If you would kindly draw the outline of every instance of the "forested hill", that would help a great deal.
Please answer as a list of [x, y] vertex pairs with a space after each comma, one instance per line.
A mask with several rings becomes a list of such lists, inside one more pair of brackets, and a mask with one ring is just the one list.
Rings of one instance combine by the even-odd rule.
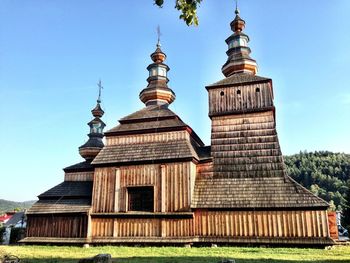
[[289, 156], [284, 156], [285, 163], [287, 167], [288, 174], [295, 180], [310, 190], [315, 194], [332, 204], [334, 202], [335, 207], [333, 209], [341, 210], [341, 209], [345, 208], [345, 200], [348, 187], [347, 182], [350, 178], [350, 155], [342, 153], [334, 153], [326, 151], [322, 151], [318, 152], [301, 152], [297, 154]]
[[0, 214], [5, 213], [3, 212], [13, 211], [18, 209], [21, 210], [26, 209], [31, 207], [35, 201], [31, 201], [19, 202], [10, 201], [2, 199], [0, 199]]

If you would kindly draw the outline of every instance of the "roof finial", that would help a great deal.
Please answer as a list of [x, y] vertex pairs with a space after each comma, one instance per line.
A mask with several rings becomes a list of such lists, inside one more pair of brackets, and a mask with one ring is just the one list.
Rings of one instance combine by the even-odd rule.
[[235, 13], [237, 16], [240, 12], [238, 8], [238, 0], [234, 1], [236, 2], [236, 6]]
[[97, 101], [99, 103], [101, 103], [101, 92], [103, 88], [102, 83], [100, 78], [99, 81], [97, 84], [97, 85], [99, 89], [99, 93]]
[[158, 37], [157, 42], [157, 47], [160, 48], [161, 47], [160, 40], [161, 33], [159, 24], [157, 27], [157, 39]]

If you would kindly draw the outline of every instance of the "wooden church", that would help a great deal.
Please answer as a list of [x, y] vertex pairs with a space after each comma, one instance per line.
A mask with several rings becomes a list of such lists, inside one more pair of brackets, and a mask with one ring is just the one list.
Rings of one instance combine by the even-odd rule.
[[167, 73], [170, 69], [165, 63], [166, 56], [158, 42], [156, 49], [151, 55], [152, 62], [147, 68], [149, 74], [147, 87], [142, 90], [139, 96], [145, 107], [121, 119], [119, 125], [103, 133], [105, 125], [101, 119], [104, 113], [100, 105], [100, 96], [92, 112], [93, 118], [90, 124], [89, 140], [78, 149], [85, 161], [65, 168], [64, 182], [39, 195], [39, 199], [28, 212], [28, 225], [25, 243], [94, 244], [212, 244], [267, 244], [298, 245], [302, 244], [323, 246], [334, 243], [330, 237], [327, 214], [328, 204], [291, 179], [286, 172], [276, 130], [272, 79], [258, 76], [256, 61], [250, 57], [249, 38], [243, 31], [245, 24], [236, 8], [236, 16], [230, 25], [233, 32], [226, 40], [228, 58], [222, 69], [225, 78], [206, 87], [209, 94], [209, 116], [211, 120], [211, 146], [205, 146], [199, 136], [168, 107], [175, 99], [175, 94], [168, 84]]

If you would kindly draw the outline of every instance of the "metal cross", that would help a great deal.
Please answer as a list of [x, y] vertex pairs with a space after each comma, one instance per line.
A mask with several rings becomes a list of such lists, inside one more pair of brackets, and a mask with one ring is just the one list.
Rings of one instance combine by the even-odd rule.
[[160, 38], [161, 34], [160, 27], [158, 24], [157, 29], [157, 34], [158, 38], [157, 45], [158, 47], [162, 46], [160, 44]]
[[101, 91], [103, 88], [102, 83], [100, 78], [99, 81], [97, 84], [97, 85], [99, 89], [99, 93], [97, 102], [100, 103], [101, 101]]

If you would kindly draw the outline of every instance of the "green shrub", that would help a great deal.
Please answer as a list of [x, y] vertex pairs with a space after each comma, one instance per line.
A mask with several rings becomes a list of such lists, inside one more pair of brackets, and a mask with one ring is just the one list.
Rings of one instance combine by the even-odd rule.
[[0, 244], [2, 244], [3, 240], [3, 236], [6, 230], [6, 228], [4, 227], [0, 227]]
[[10, 239], [10, 244], [14, 244], [17, 243], [20, 239], [24, 238], [25, 228], [17, 228], [13, 227], [11, 230]]

